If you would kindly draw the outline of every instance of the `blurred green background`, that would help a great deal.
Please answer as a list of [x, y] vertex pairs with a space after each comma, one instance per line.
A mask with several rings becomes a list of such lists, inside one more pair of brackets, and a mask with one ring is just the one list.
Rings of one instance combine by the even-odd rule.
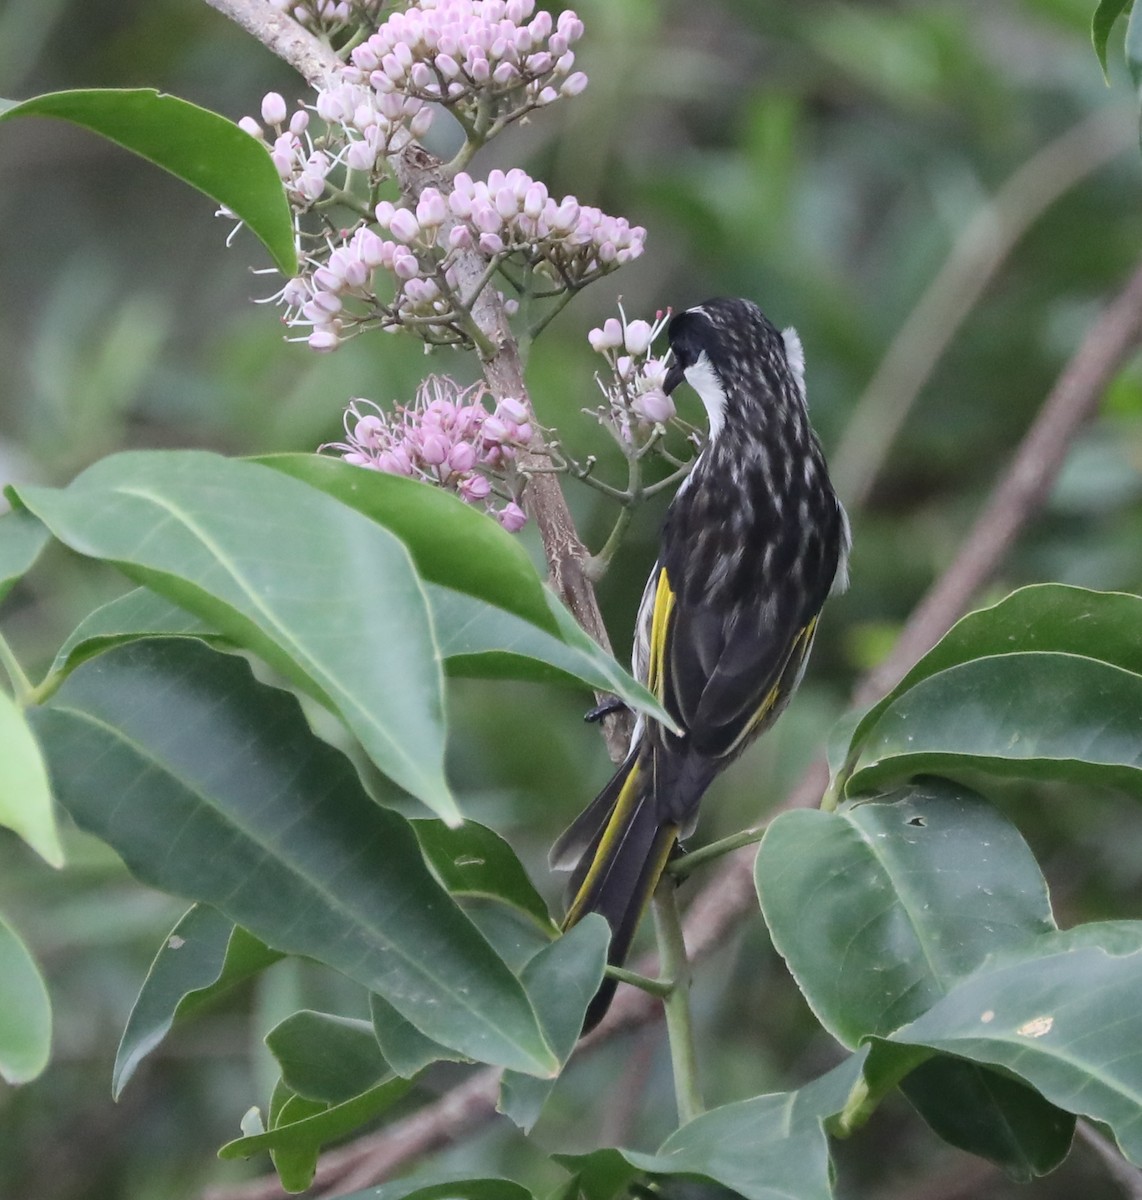
[[[735, 831], [773, 806], [821, 746], [858, 673], [884, 654], [901, 622], [950, 557], [1054, 379], [1105, 301], [1133, 271], [1142, 241], [1137, 121], [1116, 35], [1112, 89], [1105, 88], [1087, 33], [1094, 0], [702, 0], [584, 0], [581, 60], [592, 86], [489, 146], [473, 170], [521, 164], [552, 187], [648, 226], [647, 256], [579, 297], [534, 347], [528, 376], [538, 413], [577, 452], [613, 457], [582, 406], [593, 403], [595, 364], [584, 337], [622, 298], [632, 317], [726, 293], [754, 297], [778, 324], [796, 324], [806, 347], [812, 413], [853, 507], [852, 590], [828, 607], [807, 681], [784, 720], [709, 794], [701, 838]], [[360, 338], [326, 358], [285, 342], [275, 309], [248, 303], [277, 285], [249, 272], [266, 258], [245, 234], [230, 249], [206, 199], [112, 146], [58, 123], [29, 118], [0, 129], [0, 481], [64, 482], [92, 460], [123, 446], [206, 446], [232, 454], [312, 447], [337, 435], [347, 399], [407, 400], [426, 368], [471, 377], [472, 365], [393, 338]], [[4, 1200], [180, 1200], [243, 1171], [212, 1159], [250, 1104], [266, 1102], [271, 1081], [261, 1035], [301, 1003], [358, 1013], [362, 998], [330, 976], [285, 963], [167, 1041], [114, 1106], [109, 1097], [110, 1067], [120, 1030], [151, 956], [181, 907], [134, 884], [110, 853], [72, 833], [69, 868], [56, 875], [0, 830], [0, 905], [34, 948], [48, 976], [57, 1015], [54, 1063], [34, 1085], [0, 1091], [0, 1197]], [[266, 90], [302, 97], [301, 81], [266, 51], [197, 0], [6, 0], [0, 7], [0, 95], [13, 99], [76, 86], [155, 86], [235, 117], [256, 112]], [[590, 697], [570, 690], [460, 682], [451, 689], [451, 775], [470, 812], [509, 836], [554, 904], [561, 886], [546, 871], [546, 845], [609, 774], [601, 739], [579, 719]], [[1113, 383], [1097, 421], [1079, 436], [1046, 511], [1027, 532], [982, 601], [1040, 579], [1131, 591], [1142, 586], [1142, 368], [1136, 363]], [[707, 1099], [714, 1104], [805, 1082], [836, 1060], [756, 919], [699, 970], [695, 993]], [[504, 1171], [538, 1187], [559, 1179], [544, 1153], [621, 1142], [650, 1149], [673, 1125], [664, 1035], [653, 1027], [572, 1068], [530, 1142], [502, 1123], [444, 1156], [471, 1173]], [[1138, 914], [1142, 832], [1129, 806], [1112, 796], [1016, 789], [1003, 798], [1049, 874], [1060, 922]], [[1023, 1189], [939, 1142], [902, 1101], [888, 1104], [839, 1155], [841, 1197], [1098, 1197], [1118, 1194], [1082, 1146], [1056, 1175]], [[0, 610], [5, 630], [34, 674], [84, 613], [124, 588], [123, 581], [55, 548]], [[914, 368], [934, 332], [951, 340], [889, 443], [876, 415], [892, 380], [867, 390], [895, 337], [927, 293], [924, 328], [897, 347], [898, 362]], [[600, 596], [619, 656], [623, 655], [665, 500], [642, 513]], [[573, 486], [569, 497], [588, 541], [597, 548], [614, 516], [596, 494]], [[952, 254], [964, 268], [945, 291], [927, 292]], [[994, 275], [960, 327], [958, 307], [989, 272]], [[430, 1073], [419, 1100], [455, 1076]]]

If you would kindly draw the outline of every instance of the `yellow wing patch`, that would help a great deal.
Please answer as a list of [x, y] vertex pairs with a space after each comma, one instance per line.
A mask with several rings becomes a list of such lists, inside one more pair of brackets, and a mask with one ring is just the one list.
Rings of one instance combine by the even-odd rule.
[[647, 688], [662, 702], [664, 698], [664, 657], [669, 624], [675, 603], [675, 595], [670, 585], [665, 566], [659, 575], [652, 616], [647, 675]]
[[787, 678], [790, 665], [795, 662], [794, 679], [798, 676], [801, 664], [804, 660], [812, 641], [818, 618], [814, 617], [801, 630], [794, 639], [784, 666], [777, 680], [768, 692], [752, 717], [735, 740], [731, 749], [735, 748], [750, 738], [758, 727], [768, 716], [781, 697], [784, 689], [791, 681]]

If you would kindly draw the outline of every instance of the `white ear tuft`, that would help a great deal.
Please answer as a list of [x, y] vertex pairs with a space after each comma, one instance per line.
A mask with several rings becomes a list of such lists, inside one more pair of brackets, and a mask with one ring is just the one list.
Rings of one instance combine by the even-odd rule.
[[804, 350], [799, 336], [793, 327], [787, 327], [782, 333], [788, 365], [797, 383], [803, 400], [806, 394], [804, 375], [805, 365]]

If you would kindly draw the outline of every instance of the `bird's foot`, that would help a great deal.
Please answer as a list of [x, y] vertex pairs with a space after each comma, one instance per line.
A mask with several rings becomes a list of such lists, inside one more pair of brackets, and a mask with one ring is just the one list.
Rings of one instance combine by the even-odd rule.
[[596, 723], [617, 712], [625, 710], [628, 706], [617, 697], [611, 697], [586, 712], [583, 719], [588, 723]]

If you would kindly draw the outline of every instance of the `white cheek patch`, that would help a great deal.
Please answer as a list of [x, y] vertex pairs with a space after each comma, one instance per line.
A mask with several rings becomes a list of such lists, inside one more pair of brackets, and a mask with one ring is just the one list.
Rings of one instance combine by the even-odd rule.
[[687, 381], [699, 396], [708, 414], [711, 441], [716, 439], [723, 425], [726, 406], [726, 396], [721, 383], [709, 360], [707, 353], [703, 351], [695, 364], [685, 369], [684, 374]]
[[782, 336], [789, 368], [796, 381], [802, 400], [806, 400], [806, 393], [804, 373], [805, 369], [805, 359], [803, 347], [799, 336], [793, 327], [788, 327], [782, 331]]

